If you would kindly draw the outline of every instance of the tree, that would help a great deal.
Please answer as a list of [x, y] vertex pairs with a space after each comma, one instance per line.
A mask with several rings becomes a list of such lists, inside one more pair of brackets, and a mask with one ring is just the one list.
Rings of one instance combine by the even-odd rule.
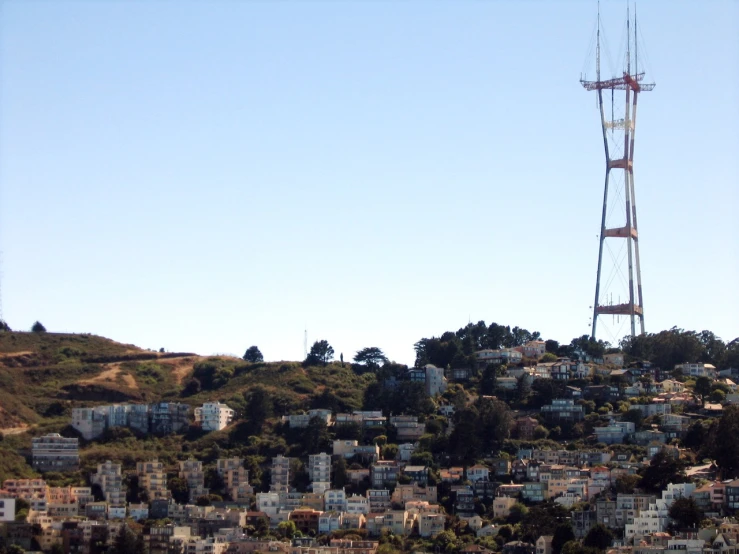
[[389, 361], [381, 349], [377, 347], [366, 347], [357, 352], [354, 358], [354, 362], [365, 365], [369, 368], [374, 369], [380, 366], [381, 363], [386, 363]]
[[348, 480], [347, 475], [347, 468], [346, 461], [344, 456], [340, 456], [337, 461], [333, 465], [333, 471], [332, 480], [334, 488], [339, 489], [343, 488], [347, 483]]
[[552, 540], [552, 554], [560, 554], [565, 543], [575, 539], [575, 536], [570, 522], [566, 522], [558, 525], [554, 532]]
[[189, 501], [189, 497], [190, 489], [187, 480], [179, 477], [174, 477], [167, 480], [167, 488], [171, 491], [173, 500], [180, 504], [187, 504]]
[[264, 360], [263, 356], [261, 352], [257, 346], [250, 346], [246, 351], [243, 357], [245, 361], [253, 363], [263, 362]]
[[9, 332], [12, 330], [11, 329], [7, 323], [3, 320], [0, 319], [0, 331], [5, 331]]
[[137, 539], [136, 535], [125, 523], [120, 529], [114, 540], [113, 549], [113, 554], [137, 554], [143, 551], [143, 544], [140, 544], [141, 541]]
[[603, 551], [611, 545], [614, 537], [613, 533], [606, 527], [602, 524], [598, 523], [592, 527], [583, 540], [583, 546], [592, 548], [596, 548], [601, 551]]
[[558, 341], [549, 339], [551, 340], [545, 340], [545, 348], [546, 352], [552, 353], [556, 354], [558, 351], [560, 346]]
[[685, 528], [698, 527], [703, 517], [703, 513], [697, 505], [693, 497], [681, 497], [676, 499], [670, 507], [668, 513], [670, 517], [674, 520], [678, 528]]
[[480, 394], [485, 395], [492, 395], [494, 394], [497, 382], [497, 375], [500, 364], [487, 364], [484, 370], [483, 370], [479, 386]]
[[650, 492], [659, 493], [667, 488], [667, 483], [681, 483], [685, 481], [685, 477], [679, 462], [664, 450], [662, 450], [653, 456], [649, 466], [644, 471], [640, 483], [640, 487]]
[[708, 441], [707, 449], [709, 453], [715, 460], [721, 472], [724, 479], [739, 478], [739, 443], [736, 439], [739, 435], [739, 405], [729, 405], [723, 410], [723, 414], [718, 423], [712, 427], [712, 431]]
[[615, 484], [616, 492], [620, 494], [633, 494], [635, 487], [639, 484], [640, 478], [638, 475], [620, 475], [616, 480]]
[[333, 359], [335, 351], [325, 339], [320, 341], [316, 341], [312, 346], [308, 356], [305, 361], [305, 365], [315, 365], [319, 363], [326, 365], [329, 361]]
[[696, 379], [694, 389], [694, 393], [700, 396], [702, 406], [706, 405], [705, 404], [705, 399], [711, 392], [711, 388], [712, 380], [705, 376], [701, 376]]
[[261, 431], [262, 426], [267, 419], [273, 416], [273, 401], [268, 391], [259, 385], [253, 389], [248, 393], [244, 393], [245, 399], [247, 403], [245, 413], [247, 420], [249, 420], [254, 430]]
[[294, 521], [290, 520], [286, 521], [283, 521], [278, 524], [277, 529], [278, 534], [283, 537], [288, 539], [292, 539], [298, 531]]
[[36, 321], [33, 325], [31, 329], [32, 332], [37, 333], [41, 333], [46, 332], [46, 329], [42, 323], [38, 321]]

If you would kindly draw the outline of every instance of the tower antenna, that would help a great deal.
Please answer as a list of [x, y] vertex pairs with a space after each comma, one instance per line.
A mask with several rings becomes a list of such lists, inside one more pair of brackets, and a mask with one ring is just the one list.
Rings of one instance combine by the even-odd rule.
[[[652, 91], [655, 83], [643, 83], [644, 73], [631, 73], [631, 42], [629, 5], [627, 0], [627, 51], [626, 70], [619, 75], [602, 81], [600, 73], [600, 12], [598, 16], [598, 42], [596, 50], [597, 81], [580, 80], [582, 85], [587, 91], [596, 91], [600, 113], [606, 165], [596, 284], [592, 323], [592, 339], [596, 338], [598, 315], [629, 315], [632, 336], [636, 336], [636, 323], [638, 318], [641, 335], [645, 332], [643, 300], [639, 253], [639, 236], [637, 223], [633, 166], [637, 99], [640, 92]], [[617, 304], [612, 303], [613, 291], [609, 290], [614, 282], [614, 278], [602, 279], [603, 252], [609, 253], [613, 259], [612, 275], [620, 274], [628, 279], [628, 289], [625, 300], [617, 290]], [[607, 119], [603, 101], [603, 91], [611, 90], [612, 108], [617, 91], [624, 91], [625, 109], [623, 119], [615, 119], [615, 112]], [[614, 255], [609, 245], [614, 240], [626, 240], [628, 267], [622, 267], [624, 260]], [[623, 190], [613, 190], [609, 196], [609, 179], [612, 171], [623, 171]], [[625, 224], [609, 225], [609, 204], [613, 204], [611, 212], [624, 214]], [[620, 141], [623, 137], [623, 155], [615, 150], [611, 152], [609, 136]], [[636, 11], [634, 29], [636, 34]]]
[[304, 331], [304, 359], [307, 359], [308, 351], [307, 344], [308, 344], [307, 325]]

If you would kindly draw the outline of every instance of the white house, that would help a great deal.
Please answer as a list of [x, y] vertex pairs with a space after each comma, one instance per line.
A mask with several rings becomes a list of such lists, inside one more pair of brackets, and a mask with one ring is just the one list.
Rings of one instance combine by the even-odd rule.
[[206, 431], [217, 431], [223, 429], [233, 421], [234, 411], [225, 404], [216, 401], [204, 403], [203, 406], [194, 410], [195, 421], [200, 424], [201, 428]]

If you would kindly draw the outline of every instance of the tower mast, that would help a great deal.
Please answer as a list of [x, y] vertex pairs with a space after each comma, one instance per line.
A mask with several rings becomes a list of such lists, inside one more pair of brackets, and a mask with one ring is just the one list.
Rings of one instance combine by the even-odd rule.
[[[600, 15], [598, 2], [598, 18], [596, 56], [596, 81], [580, 80], [585, 90], [597, 92], [606, 162], [597, 272], [592, 323], [592, 338], [596, 338], [598, 315], [629, 315], [631, 336], [636, 335], [636, 323], [638, 318], [640, 332], [644, 334], [644, 314], [639, 252], [639, 238], [637, 225], [633, 165], [637, 99], [640, 92], [654, 90], [654, 83], [643, 83], [644, 73], [638, 73], [638, 60], [634, 59], [634, 71], [632, 75], [631, 50], [631, 35], [629, 9], [627, 2], [627, 47], [625, 69], [621, 75], [602, 81], [600, 67]], [[617, 120], [614, 114], [607, 120], [603, 102], [603, 90], [611, 90], [612, 105], [617, 91], [624, 91], [624, 118]], [[613, 295], [608, 288], [619, 274], [628, 280], [628, 294], [626, 302], [614, 304], [607, 299]], [[622, 262], [607, 245], [606, 239], [626, 240], [627, 268], [621, 267]], [[613, 258], [613, 275], [601, 282], [605, 245]], [[609, 182], [612, 171], [623, 171], [623, 196], [619, 190], [609, 192]], [[622, 213], [625, 220], [624, 225], [608, 226], [609, 207], [616, 213]], [[623, 157], [612, 158], [609, 146], [609, 137], [617, 144], [623, 140]], [[638, 53], [635, 19], [634, 28], [634, 53]]]

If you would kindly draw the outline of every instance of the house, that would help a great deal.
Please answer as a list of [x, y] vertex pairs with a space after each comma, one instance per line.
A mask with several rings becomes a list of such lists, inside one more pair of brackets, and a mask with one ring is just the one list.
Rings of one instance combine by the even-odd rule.
[[195, 408], [194, 412], [195, 422], [200, 425], [201, 429], [205, 431], [218, 431], [223, 429], [231, 423], [234, 417], [235, 412], [225, 404], [216, 401], [214, 402], [206, 402], [200, 408]]
[[40, 472], [51, 471], [61, 472], [70, 471], [75, 471], [79, 469], [79, 438], [66, 438], [57, 433], [50, 433], [40, 437], [36, 437], [32, 439], [32, 458], [33, 468]]
[[545, 405], [541, 407], [541, 413], [544, 418], [551, 422], [566, 421], [578, 422], [583, 420], [585, 415], [583, 405], [576, 405], [572, 399], [554, 399], [550, 405]]
[[515, 349], [522, 352], [523, 356], [530, 358], [535, 358], [537, 359], [543, 356], [546, 352], [545, 341], [539, 340], [532, 340]]
[[504, 476], [510, 474], [511, 467], [511, 463], [510, 459], [506, 458], [493, 458], [490, 462], [493, 474], [496, 476]]
[[516, 365], [521, 363], [523, 358], [523, 354], [515, 349], [507, 349], [491, 350], [486, 350], [475, 351], [475, 354], [479, 368], [484, 368], [489, 364], [507, 364]]
[[707, 377], [714, 380], [717, 376], [716, 368], [712, 364], [702, 363], [684, 363], [675, 365], [675, 370], [686, 376], [695, 377]]
[[518, 500], [514, 497], [500, 496], [496, 496], [493, 501], [493, 513], [495, 518], [507, 518], [510, 514], [510, 510], [513, 505], [517, 503]]
[[497, 535], [501, 527], [493, 524], [489, 524], [484, 526], [475, 533], [478, 538], [493, 537]]
[[535, 546], [530, 543], [519, 541], [512, 541], [503, 545], [502, 550], [503, 554], [535, 554]]
[[490, 550], [475, 544], [469, 544], [465, 545], [458, 550], [459, 554], [492, 554], [493, 551]]
[[529, 440], [533, 438], [534, 431], [540, 424], [538, 420], [530, 417], [520, 417], [515, 419], [514, 431], [514, 435], [523, 440]]
[[485, 481], [489, 480], [489, 470], [487, 467], [480, 465], [475, 465], [467, 468], [467, 479], [472, 482], [484, 480]]
[[370, 467], [370, 480], [373, 487], [378, 489], [383, 487], [387, 484], [396, 484], [400, 471], [400, 465], [395, 461], [378, 461]]
[[418, 517], [418, 529], [420, 537], [428, 538], [432, 538], [444, 531], [446, 518], [443, 515], [435, 513], [421, 513]]
[[552, 554], [552, 543], [553, 535], [543, 535], [538, 538], [536, 542], [536, 554]]
[[597, 442], [608, 444], [619, 444], [623, 443], [625, 438], [630, 437], [635, 431], [635, 426], [633, 422], [616, 421], [611, 418], [609, 425], [604, 427], [597, 427], [593, 429], [596, 437]]
[[604, 363], [610, 365], [615, 366], [620, 368], [624, 366], [624, 355], [621, 351], [608, 354], [604, 354], [603, 359]]

